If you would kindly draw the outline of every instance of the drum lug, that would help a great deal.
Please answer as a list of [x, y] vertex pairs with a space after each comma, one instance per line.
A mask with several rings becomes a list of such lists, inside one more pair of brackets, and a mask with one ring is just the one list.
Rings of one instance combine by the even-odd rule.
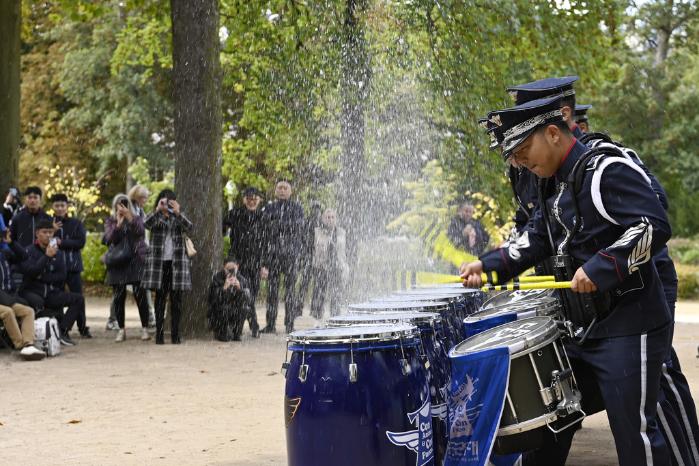
[[429, 370], [431, 366], [428, 357], [425, 355], [423, 355], [422, 358], [425, 369]]
[[546, 387], [539, 391], [544, 405], [549, 406], [553, 404], [553, 403], [557, 401], [551, 387]]
[[353, 383], [358, 381], [358, 371], [357, 364], [355, 363], [350, 363], [349, 366], [349, 381]]
[[555, 395], [555, 399], [559, 402], [556, 407], [556, 412], [559, 417], [564, 417], [573, 413], [581, 411], [581, 393], [573, 386], [573, 373], [571, 369], [567, 369], [563, 371], [554, 370], [551, 374], [552, 380], [551, 389]]
[[409, 362], [405, 359], [400, 359], [399, 362], [401, 369], [403, 375], [407, 375], [411, 373], [411, 368]]
[[282, 374], [285, 378], [287, 377], [287, 373], [290, 366], [290, 363], [286, 361], [282, 364], [281, 368], [281, 372]]
[[307, 376], [309, 369], [309, 365], [307, 364], [301, 364], [299, 368], [299, 372], [298, 376], [299, 380], [303, 383], [307, 380]]

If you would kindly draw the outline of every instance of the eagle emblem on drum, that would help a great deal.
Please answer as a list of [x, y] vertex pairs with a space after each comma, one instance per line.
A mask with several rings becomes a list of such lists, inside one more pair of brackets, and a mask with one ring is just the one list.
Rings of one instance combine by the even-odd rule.
[[450, 413], [450, 438], [455, 438], [472, 435], [473, 431], [473, 423], [479, 416], [482, 405], [468, 406], [477, 391], [476, 385], [478, 379], [474, 380], [468, 373], [466, 376], [466, 383], [460, 385], [458, 389], [449, 401]]
[[434, 455], [432, 424], [431, 413], [431, 404], [428, 396], [422, 406], [417, 410], [407, 414], [409, 421], [418, 429], [405, 432], [397, 432], [385, 431], [390, 442], [397, 446], [403, 446], [415, 452], [417, 456], [416, 461], [416, 466], [424, 466], [432, 463]]

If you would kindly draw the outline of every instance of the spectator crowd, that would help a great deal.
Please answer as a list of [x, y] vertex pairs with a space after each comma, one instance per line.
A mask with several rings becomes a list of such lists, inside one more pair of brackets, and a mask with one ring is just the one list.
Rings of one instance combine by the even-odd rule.
[[[329, 304], [331, 313], [337, 312], [343, 283], [348, 280], [349, 268], [345, 251], [346, 231], [339, 226], [336, 212], [313, 203], [307, 216], [300, 203], [293, 199], [292, 183], [280, 179], [275, 186], [273, 200], [263, 205], [263, 193], [252, 186], [242, 191], [242, 203], [224, 214], [223, 233], [230, 238], [230, 247], [221, 269], [209, 280], [207, 320], [214, 337], [221, 341], [240, 341], [246, 320], [253, 338], [262, 333], [276, 333], [279, 296], [283, 294], [285, 332], [293, 331], [295, 318], [300, 316], [312, 283], [311, 315], [318, 320], [323, 317], [325, 303]], [[82, 251], [86, 243], [86, 228], [80, 220], [69, 215], [71, 201], [65, 194], [56, 193], [45, 203], [41, 187], [31, 186], [21, 192], [16, 187], [8, 190], [0, 218], [0, 341], [15, 348], [21, 357], [28, 360], [42, 359], [46, 354], [35, 341], [35, 319], [55, 319], [58, 331], [56, 337], [62, 346], [75, 346], [76, 342], [71, 333], [76, 326], [80, 338], [93, 338], [87, 323], [81, 275], [83, 271]], [[125, 309], [128, 291], [132, 292], [140, 318], [140, 340], [150, 340], [154, 330], [156, 344], [164, 344], [166, 311], [170, 318], [170, 340], [172, 344], [181, 344], [182, 295], [192, 289], [191, 268], [196, 252], [189, 235], [196, 227], [187, 217], [172, 190], [162, 190], [149, 206], [150, 192], [138, 184], [127, 193], [114, 196], [109, 217], [105, 219], [102, 241], [108, 248], [102, 259], [106, 269], [106, 284], [112, 287], [112, 300], [106, 328], [116, 332], [115, 342], [126, 340]], [[263, 280], [267, 280], [266, 320], [262, 329], [258, 323], [254, 306]]]

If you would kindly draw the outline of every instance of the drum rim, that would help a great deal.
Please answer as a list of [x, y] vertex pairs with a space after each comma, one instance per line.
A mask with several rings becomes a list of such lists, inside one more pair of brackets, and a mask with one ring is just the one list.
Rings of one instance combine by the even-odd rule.
[[[402, 302], [388, 302], [386, 307], [379, 307], [380, 302], [355, 303], [347, 305], [346, 308], [349, 311], [363, 311], [371, 313], [386, 311], [387, 312], [403, 312], [407, 311], [424, 312], [438, 312], [430, 308], [435, 308], [439, 310], [448, 310], [449, 307], [447, 303], [439, 301], [432, 301], [434, 302], [424, 301], [407, 300]], [[360, 306], [373, 305], [377, 307], [362, 307]], [[400, 306], [400, 304], [407, 304], [404, 306]], [[413, 304], [409, 306], [407, 306], [408, 304]]]
[[540, 416], [516, 424], [512, 424], [498, 429], [497, 436], [508, 436], [530, 431], [545, 426], [549, 423], [558, 419], [558, 415], [553, 411]]
[[[492, 312], [492, 314], [488, 314], [485, 318], [492, 317], [502, 314], [506, 314], [513, 313], [518, 314], [529, 311], [535, 311], [538, 316], [550, 316], [555, 314], [555, 310], [561, 307], [560, 303], [555, 297], [542, 297], [531, 300], [531, 303], [534, 304], [538, 301], [540, 305], [524, 310], [520, 310], [520, 305], [515, 305], [509, 308], [504, 305], [500, 307], [481, 308], [470, 316], [464, 319], [464, 324], [468, 319], [468, 323], [479, 321], [475, 318], [479, 313]], [[554, 311], [546, 314], [539, 315], [539, 310], [548, 311]]]
[[434, 290], [440, 292], [443, 290], [456, 290], [452, 293], [457, 293], [463, 295], [467, 294], [472, 293], [476, 294], [483, 293], [480, 289], [463, 287], [463, 285], [457, 284], [453, 284], [458, 286], [448, 286], [448, 283], [443, 286], [426, 285], [422, 286], [418, 285], [410, 289], [413, 290]]
[[[396, 342], [402, 340], [409, 340], [420, 337], [420, 333], [417, 326], [406, 323], [400, 323], [396, 324], [355, 325], [336, 327], [317, 328], [293, 332], [287, 336], [287, 343], [291, 344], [312, 345], [327, 345], [372, 342]], [[375, 329], [384, 327], [385, 331], [380, 332], [360, 333], [358, 335], [344, 336], [332, 335], [325, 338], [316, 338], [323, 334], [304, 336], [306, 337], [298, 336], [303, 332], [324, 330], [331, 329], [349, 329], [351, 328], [359, 330], [366, 329]]]
[[[530, 299], [552, 298], [556, 299], [555, 296], [551, 295], [549, 290], [529, 290], [535, 297]], [[506, 295], [511, 295], [514, 291], [511, 290], [507, 291], [502, 291], [495, 294], [491, 296], [483, 302], [482, 308], [485, 308], [491, 302], [501, 296]], [[535, 293], [541, 294], [541, 296], [537, 296]], [[500, 307], [500, 305], [496, 306], [491, 307]], [[523, 291], [521, 290], [515, 290], [518, 291]], [[511, 304], [510, 302], [506, 304]]]
[[[515, 359], [536, 350], [553, 342], [562, 336], [554, 319], [549, 316], [536, 316], [514, 321], [522, 324], [535, 319], [547, 319], [547, 324], [543, 327], [539, 333], [531, 338], [524, 337], [521, 341], [521, 344], [516, 345], [517, 350], [510, 352], [510, 358]], [[472, 336], [455, 345], [450, 351], [449, 355], [459, 356], [473, 353], [474, 352], [494, 348], [499, 346], [490, 346], [471, 351], [463, 351], [457, 352], [457, 348], [472, 339], [480, 337], [487, 332], [493, 332], [505, 326], [511, 325], [514, 322], [508, 322]], [[505, 346], [509, 348], [515, 345], [500, 345], [500, 347]]]
[[[442, 319], [440, 313], [430, 312], [420, 312], [416, 311], [409, 314], [396, 312], [392, 312], [354, 313], [350, 313], [331, 317], [326, 320], [327, 327], [343, 327], [355, 325], [366, 325], [367, 323], [359, 321], [353, 322], [349, 321], [344, 325], [330, 325], [331, 321], [335, 321], [339, 318], [341, 323], [346, 318], [365, 316], [374, 316], [378, 317], [382, 315], [386, 316], [387, 321], [382, 323], [380, 319], [377, 319], [377, 325], [388, 323], [407, 323], [412, 325], [421, 324], [442, 324]], [[392, 320], [390, 316], [395, 316]]]
[[[449, 302], [442, 298], [435, 298], [428, 296], [423, 297], [419, 295], [411, 296], [406, 297], [410, 297], [421, 298], [419, 299], [412, 299], [407, 301], [405, 300], [406, 296], [403, 295], [391, 295], [389, 296], [370, 298], [368, 303], [377, 303], [384, 302], [388, 303], [397, 302], [414, 302], [437, 303], [442, 303]], [[402, 298], [404, 299], [397, 299]]]

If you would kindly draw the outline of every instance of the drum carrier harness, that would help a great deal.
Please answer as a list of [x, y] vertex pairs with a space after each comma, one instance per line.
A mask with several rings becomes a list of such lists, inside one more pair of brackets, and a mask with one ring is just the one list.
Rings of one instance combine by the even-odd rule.
[[[579, 345], [583, 344], [596, 324], [611, 314], [612, 299], [610, 292], [576, 293], [571, 290], [563, 289], [558, 291], [562, 306], [565, 320], [564, 325], [572, 341]], [[624, 154], [617, 148], [606, 146], [599, 148], [593, 148], [584, 153], [575, 164], [566, 181], [572, 192], [572, 197], [574, 212], [574, 224], [570, 233], [570, 239], [564, 246], [560, 254], [553, 255], [550, 259], [553, 265], [553, 273], [556, 281], [571, 281], [576, 271], [584, 262], [575, 258], [568, 251], [574, 237], [579, 231], [582, 221], [577, 197], [582, 187], [588, 162], [594, 157], [605, 156], [616, 156], [624, 158]], [[550, 244], [553, 251], [557, 251], [551, 228], [551, 219], [545, 202], [544, 189], [545, 180], [539, 179], [538, 188], [538, 196]], [[597, 132], [583, 138], [584, 140], [597, 139], [602, 139], [606, 142], [612, 140], [607, 136]]]

